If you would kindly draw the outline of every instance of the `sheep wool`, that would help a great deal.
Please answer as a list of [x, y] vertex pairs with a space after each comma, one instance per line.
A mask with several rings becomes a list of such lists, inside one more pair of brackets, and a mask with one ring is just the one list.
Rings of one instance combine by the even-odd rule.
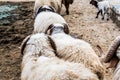
[[51, 46], [48, 38], [45, 34], [41, 33], [41, 35], [39, 32], [38, 34], [34, 34], [30, 36], [29, 40], [27, 42], [24, 50], [24, 54], [22, 62], [22, 67], [21, 80], [99, 80], [98, 77], [87, 68], [85, 68], [85, 66], [79, 63], [75, 63], [69, 62], [62, 60], [55, 56], [54, 50], [53, 50]]
[[[96, 73], [102, 77], [103, 79], [105, 76], [104, 69], [102, 64], [101, 63], [99, 58], [92, 48], [90, 44], [82, 40], [78, 39], [76, 39], [72, 37], [71, 36], [64, 33], [59, 33], [55, 34], [52, 34], [51, 36], [56, 45], [57, 49], [57, 53], [58, 57], [67, 61], [81, 63], [85, 65], [85, 67], [89, 68], [90, 69], [95, 73]], [[103, 80], [105, 80], [104, 78]]]
[[35, 0], [34, 11], [35, 14], [37, 10], [37, 9], [42, 6], [45, 5], [51, 6], [51, 7], [55, 8], [56, 12], [59, 13], [60, 13], [62, 5], [62, 0]]
[[62, 16], [56, 13], [50, 12], [40, 12], [42, 13], [38, 14], [35, 20], [34, 24], [34, 28], [33, 33], [41, 33], [41, 32], [45, 33], [49, 26], [54, 23], [66, 23], [66, 22]]

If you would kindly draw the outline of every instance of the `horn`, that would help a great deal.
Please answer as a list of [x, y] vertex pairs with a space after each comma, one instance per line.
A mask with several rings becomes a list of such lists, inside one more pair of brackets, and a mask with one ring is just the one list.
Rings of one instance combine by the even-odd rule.
[[64, 27], [64, 32], [67, 34], [69, 34], [69, 29], [67, 24], [63, 23]]
[[51, 46], [54, 50], [56, 56], [59, 56], [57, 54], [57, 50], [56, 45], [52, 38], [49, 36], [48, 37], [48, 38], [50, 42]]
[[105, 55], [104, 51], [102, 49], [98, 44], [96, 47], [100, 53], [100, 57], [103, 55]]
[[48, 6], [50, 7], [52, 12], [55, 12], [55, 10], [52, 6]]
[[52, 23], [47, 29], [46, 28], [45, 34], [47, 34], [48, 30], [52, 28], [53, 27], [54, 27]]
[[38, 8], [35, 14], [35, 17], [42, 11], [41, 8], [42, 10], [42, 6]]
[[118, 37], [113, 41], [108, 50], [106, 57], [104, 61], [106, 63], [111, 61], [114, 56], [116, 56], [116, 52], [118, 48], [120, 45], [120, 36]]
[[21, 53], [23, 56], [23, 53], [27, 43], [31, 36], [30, 35], [26, 37], [23, 41], [21, 45]]

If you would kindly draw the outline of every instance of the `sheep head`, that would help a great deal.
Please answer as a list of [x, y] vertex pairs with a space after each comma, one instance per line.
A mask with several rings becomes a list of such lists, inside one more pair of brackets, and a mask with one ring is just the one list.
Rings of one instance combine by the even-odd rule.
[[98, 7], [98, 1], [94, 0], [91, 0], [90, 3], [91, 4], [95, 6], [97, 9]]
[[42, 11], [46, 12], [48, 11], [49, 12], [56, 12], [54, 8], [48, 5], [44, 5], [44, 6], [39, 7], [35, 14], [35, 18], [40, 12], [44, 12]]
[[[21, 54], [25, 53], [24, 52], [25, 49], [27, 52], [34, 53], [38, 55], [53, 55], [54, 57], [55, 53], [54, 55], [56, 48], [56, 47], [53, 40], [49, 37], [43, 33], [36, 33], [38, 34], [34, 34], [27, 37], [23, 40], [21, 47]], [[29, 48], [26, 48], [27, 47]]]
[[67, 24], [65, 23], [59, 24], [61, 23], [53, 23], [55, 24], [51, 24], [46, 31], [46, 34], [50, 28], [50, 35], [58, 33], [64, 33], [69, 34], [69, 29]]

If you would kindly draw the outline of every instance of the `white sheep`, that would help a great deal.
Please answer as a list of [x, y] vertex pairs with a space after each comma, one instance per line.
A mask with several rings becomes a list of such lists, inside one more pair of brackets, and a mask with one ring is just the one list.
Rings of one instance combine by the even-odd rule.
[[50, 30], [51, 34], [50, 32], [51, 37], [55, 43], [56, 45], [57, 55], [58, 57], [63, 59], [67, 61], [81, 63], [85, 65], [86, 67], [90, 69], [95, 73], [103, 80], [105, 80], [105, 77], [104, 68], [99, 59], [99, 58], [92, 48], [90, 44], [80, 39], [76, 39], [65, 33], [67, 33], [70, 31], [65, 29], [69, 29], [65, 27], [68, 27], [63, 25], [64, 24], [59, 24], [57, 23], [55, 24], [50, 25]]
[[102, 20], [104, 20], [105, 14], [107, 16], [107, 20], [109, 20], [111, 10], [110, 12], [110, 8], [111, 9], [113, 5], [118, 4], [120, 4], [120, 0], [107, 0], [99, 1], [99, 2], [96, 0], [91, 0], [90, 3], [91, 4], [95, 6], [97, 9], [98, 7], [98, 10], [96, 18], [98, 18], [100, 12], [102, 16]]
[[45, 5], [41, 6], [41, 7], [37, 9], [36, 13], [34, 15], [35, 19], [36, 17], [36, 16], [42, 12], [55, 12], [55, 9], [53, 7], [46, 5]]
[[54, 50], [52, 47], [53, 43], [53, 41], [51, 45], [51, 39], [46, 36], [46, 35], [42, 33], [37, 33], [39, 34], [34, 34], [30, 36], [29, 36], [23, 41], [21, 49], [21, 53], [24, 55], [23, 58], [22, 63], [22, 67], [21, 80], [99, 80], [96, 74], [92, 73], [89, 69], [85, 68], [85, 66], [81, 64], [69, 62], [66, 62], [56, 57]]
[[54, 8], [55, 12], [59, 13], [60, 14], [62, 6], [63, 3], [66, 9], [66, 13], [68, 16], [69, 12], [69, 5], [73, 3], [75, 1], [73, 0], [35, 0], [34, 10], [34, 14], [36, 14], [38, 10], [41, 6], [48, 5], [50, 7]]
[[52, 12], [40, 12], [42, 13], [38, 14], [36, 18], [35, 17], [34, 28], [33, 33], [42, 33], [40, 32], [46, 33], [47, 28], [48, 30], [49, 25], [53, 24], [54, 23], [66, 23], [66, 22], [62, 16], [56, 13]]
[[98, 10], [96, 18], [98, 18], [100, 12], [102, 16], [102, 20], [104, 20], [105, 14], [107, 15], [107, 20], [109, 20], [109, 15], [110, 5], [108, 1], [106, 0], [98, 2], [97, 0], [91, 0], [90, 3], [91, 4], [95, 6], [97, 9], [98, 7]]
[[37, 12], [37, 8], [38, 9], [42, 6], [47, 5], [53, 7], [57, 13], [60, 13], [62, 5], [62, 0], [35, 0], [34, 11], [35, 14]]

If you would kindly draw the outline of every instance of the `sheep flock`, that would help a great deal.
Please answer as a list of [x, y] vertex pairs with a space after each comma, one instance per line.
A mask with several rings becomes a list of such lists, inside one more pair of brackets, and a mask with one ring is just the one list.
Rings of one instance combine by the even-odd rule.
[[[111, 68], [115, 68], [112, 75], [112, 80], [120, 80], [120, 37], [117, 37], [110, 46], [108, 50], [106, 55], [102, 54], [105, 53], [99, 45], [97, 47], [102, 57], [98, 56], [94, 49], [93, 49], [91, 44], [86, 41], [83, 40], [78, 38], [74, 38], [74, 37], [70, 35], [70, 29], [69, 25], [65, 20], [61, 14], [60, 12], [61, 12], [63, 6], [63, 4], [66, 9], [66, 15], [70, 15], [69, 9], [70, 5], [75, 2], [73, 1], [75, 0], [35, 0], [34, 9], [33, 14], [34, 12], [34, 28], [33, 33], [27, 36], [23, 41], [21, 45], [21, 54], [23, 55], [21, 67], [21, 80], [107, 80], [106, 77], [106, 69]], [[111, 6], [115, 4], [120, 4], [120, 1], [118, 0], [111, 1], [107, 0], [102, 1], [90, 0], [90, 4], [94, 5], [98, 10], [98, 12], [96, 17], [97, 19], [100, 12], [102, 16], [102, 21], [105, 17], [106, 14], [107, 16], [107, 20], [109, 20], [109, 15], [111, 11]], [[107, 67], [107, 68], [103, 65], [107, 63], [111, 64]]]

